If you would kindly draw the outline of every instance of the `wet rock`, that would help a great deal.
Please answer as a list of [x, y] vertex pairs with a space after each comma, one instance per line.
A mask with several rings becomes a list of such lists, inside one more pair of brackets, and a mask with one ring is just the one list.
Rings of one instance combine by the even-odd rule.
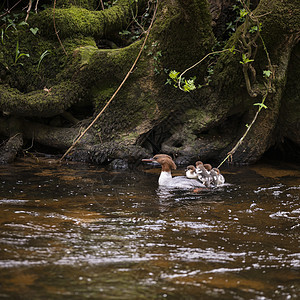
[[110, 167], [113, 169], [128, 169], [128, 162], [127, 160], [119, 159], [115, 159], [110, 163]]
[[5, 164], [10, 163], [14, 161], [18, 153], [22, 148], [23, 144], [23, 139], [21, 134], [16, 134], [16, 135], [10, 138], [0, 149], [0, 164]]
[[190, 156], [180, 156], [176, 158], [175, 161], [176, 165], [187, 165], [191, 163], [192, 159], [192, 157]]

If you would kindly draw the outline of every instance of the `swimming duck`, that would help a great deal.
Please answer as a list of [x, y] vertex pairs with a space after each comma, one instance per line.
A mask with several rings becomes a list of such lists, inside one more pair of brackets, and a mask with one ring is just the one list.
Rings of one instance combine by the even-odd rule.
[[201, 182], [196, 179], [190, 179], [185, 177], [187, 176], [180, 176], [172, 177], [171, 171], [176, 169], [176, 165], [170, 156], [165, 154], [158, 154], [153, 157], [154, 158], [146, 159], [142, 159], [142, 161], [147, 162], [158, 162], [162, 167], [162, 168], [158, 181], [159, 186], [162, 186], [174, 188], [187, 189], [203, 187], [205, 187]]

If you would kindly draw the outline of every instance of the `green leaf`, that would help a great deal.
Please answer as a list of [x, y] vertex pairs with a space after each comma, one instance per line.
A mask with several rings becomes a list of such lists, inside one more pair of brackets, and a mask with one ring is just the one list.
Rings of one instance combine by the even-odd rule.
[[119, 32], [119, 34], [125, 36], [126, 35], [130, 35], [131, 33], [131, 32], [127, 30], [123, 30], [122, 32]]
[[259, 106], [260, 108], [264, 108], [267, 109], [267, 106], [263, 103], [255, 103], [252, 105]]
[[179, 80], [178, 79], [178, 75], [181, 73], [174, 70], [173, 70], [169, 73], [169, 77], [175, 81]]
[[19, 53], [18, 59], [23, 56], [30, 57], [30, 55], [29, 54], [21, 53], [20, 55]]
[[246, 54], [242, 54], [242, 61], [239, 62], [242, 64], [246, 64], [250, 62], [253, 62], [255, 60], [247, 58], [247, 55]]
[[1, 42], [4, 46], [4, 31], [5, 30], [1, 29]]
[[233, 46], [233, 47], [228, 50], [232, 53], [235, 54], [235, 46]]
[[37, 71], [38, 71], [42, 60], [44, 59], [44, 57], [50, 54], [51, 54], [51, 52], [47, 50], [43, 52], [40, 57], [37, 67]]
[[245, 9], [241, 9], [240, 12], [240, 17], [243, 18], [248, 14], [248, 11]]
[[30, 31], [35, 35], [36, 35], [39, 29], [40, 28], [34, 27], [36, 28], [30, 28]]
[[192, 79], [188, 79], [190, 80], [186, 80], [184, 81], [185, 85], [184, 83], [183, 89], [185, 92], [189, 92], [196, 89], [196, 87], [194, 83], [194, 80]]
[[265, 70], [263, 71], [263, 75], [265, 78], [269, 78], [272, 73], [270, 70]]
[[20, 26], [29, 26], [29, 24], [27, 22], [23, 21], [22, 21], [17, 25]]
[[258, 26], [252, 26], [249, 30], [250, 33], [254, 33], [258, 31]]
[[15, 63], [16, 63], [19, 57], [19, 52], [20, 54], [19, 49], [19, 41], [17, 41], [15, 53]]

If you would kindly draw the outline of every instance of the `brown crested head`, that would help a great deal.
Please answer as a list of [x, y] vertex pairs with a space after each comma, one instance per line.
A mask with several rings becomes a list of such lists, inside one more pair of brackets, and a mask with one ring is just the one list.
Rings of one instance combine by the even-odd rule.
[[203, 164], [203, 162], [202, 161], [198, 161], [195, 163], [196, 167], [202, 166]]
[[187, 166], [186, 170], [196, 171], [194, 170], [196, 170], [194, 166], [192, 165], [188, 165], [190, 166]]
[[212, 170], [215, 171], [219, 176], [220, 172], [218, 168], [217, 168], [213, 168]]
[[152, 158], [157, 158], [155, 159], [162, 158], [168, 158], [172, 160], [172, 157], [166, 154], [157, 154]]
[[162, 167], [162, 171], [166, 171], [169, 172], [176, 169], [176, 165], [170, 156], [165, 154], [158, 154], [153, 157], [153, 160], [158, 162]]
[[204, 168], [208, 171], [211, 171], [212, 170], [212, 166], [209, 164], [204, 164]]
[[169, 155], [165, 154], [156, 154], [154, 157], [145, 159], [142, 159], [142, 161], [147, 162], [151, 162], [156, 161], [160, 158], [167, 158], [172, 160], [172, 159]]

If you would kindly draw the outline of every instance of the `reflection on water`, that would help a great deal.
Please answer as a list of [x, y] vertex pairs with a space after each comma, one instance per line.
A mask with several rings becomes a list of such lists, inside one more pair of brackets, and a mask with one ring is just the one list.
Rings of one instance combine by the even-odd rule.
[[[158, 188], [157, 181], [160, 169], [152, 169], [142, 166], [130, 171], [111, 171], [95, 166], [75, 164], [56, 165], [46, 160], [39, 164], [26, 160], [7, 166], [0, 167], [0, 236], [0, 298], [15, 299], [59, 299], [66, 297], [73, 299], [298, 299], [300, 292], [300, 252], [299, 248], [300, 212], [300, 172], [295, 165], [288, 166], [257, 165], [250, 167], [232, 167], [223, 171], [228, 184], [221, 188], [192, 191], [181, 191]], [[183, 169], [177, 172], [182, 175]]]

